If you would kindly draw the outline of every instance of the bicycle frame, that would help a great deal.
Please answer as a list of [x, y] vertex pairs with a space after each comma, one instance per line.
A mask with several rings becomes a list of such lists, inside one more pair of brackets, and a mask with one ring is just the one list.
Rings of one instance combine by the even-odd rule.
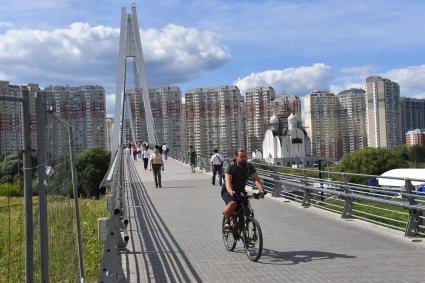
[[232, 231], [235, 237], [235, 239], [240, 240], [244, 226], [248, 220], [254, 218], [254, 211], [251, 207], [249, 200], [252, 196], [241, 196], [242, 200], [238, 202], [238, 206], [231, 219], [232, 219], [233, 223], [234, 223]]

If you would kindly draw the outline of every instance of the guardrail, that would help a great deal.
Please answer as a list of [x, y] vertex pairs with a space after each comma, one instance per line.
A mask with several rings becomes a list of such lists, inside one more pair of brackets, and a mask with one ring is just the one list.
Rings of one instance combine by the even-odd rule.
[[[275, 197], [284, 197], [300, 203], [304, 207], [314, 206], [341, 214], [341, 218], [356, 218], [402, 231], [409, 237], [425, 236], [425, 195], [418, 192], [412, 182], [421, 182], [425, 183], [425, 179], [411, 179], [396, 177], [348, 173], [320, 170], [312, 168], [291, 168], [253, 162], [260, 177], [263, 181], [264, 188]], [[366, 181], [370, 178], [395, 179], [404, 181], [404, 186], [390, 190], [377, 186], [367, 186]], [[210, 156], [198, 156], [197, 165], [201, 170], [210, 171]], [[187, 152], [170, 152], [169, 157], [187, 163], [188, 159]], [[225, 167], [231, 160], [225, 158]], [[247, 182], [252, 186], [252, 181]], [[322, 177], [327, 175], [327, 178]]]
[[99, 274], [98, 282], [102, 283], [111, 282], [127, 282], [122, 267], [120, 252], [125, 251], [129, 238], [126, 229], [128, 222], [127, 208], [124, 194], [125, 188], [128, 184], [127, 179], [125, 175], [127, 171], [125, 168], [128, 156], [124, 154], [121, 148], [117, 153], [111, 166], [101, 184], [101, 187], [106, 187], [107, 199], [107, 208], [109, 212], [109, 217], [107, 221], [99, 226], [106, 226], [106, 234], [102, 236], [104, 241], [103, 254]]

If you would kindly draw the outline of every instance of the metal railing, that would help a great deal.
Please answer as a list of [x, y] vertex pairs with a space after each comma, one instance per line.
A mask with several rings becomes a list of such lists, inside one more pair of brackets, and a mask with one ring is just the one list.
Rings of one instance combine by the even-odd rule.
[[[253, 162], [262, 181], [265, 189], [275, 197], [284, 197], [300, 203], [304, 207], [314, 206], [341, 214], [341, 218], [356, 218], [395, 229], [404, 231], [406, 236], [412, 237], [417, 236], [425, 236], [425, 195], [418, 192], [411, 182], [420, 182], [425, 183], [425, 179], [412, 179], [396, 177], [348, 173], [320, 170], [312, 168], [291, 168]], [[390, 190], [379, 186], [370, 186], [366, 183], [369, 178], [392, 179], [404, 181], [404, 186]], [[197, 165], [200, 170], [210, 171], [210, 156], [197, 156]], [[184, 163], [188, 163], [188, 156], [186, 152], [173, 151], [168, 156]], [[224, 163], [225, 167], [231, 160], [226, 158]], [[252, 180], [247, 183], [253, 185]]]
[[98, 280], [99, 283], [114, 282], [127, 282], [123, 271], [120, 252], [125, 251], [129, 238], [127, 234], [128, 215], [127, 214], [127, 206], [124, 193], [128, 184], [128, 176], [125, 175], [128, 173], [128, 161], [129, 156], [124, 154], [123, 150], [119, 149], [104, 179], [101, 184], [101, 187], [106, 187], [107, 199], [107, 208], [109, 212], [109, 217], [106, 224], [107, 227], [105, 235], [103, 251]]
[[[32, 175], [33, 157], [31, 153], [31, 134], [30, 103], [28, 93], [24, 93], [24, 89], [20, 88], [20, 96], [7, 96], [3, 94], [0, 99], [0, 212], [0, 280], [4, 282], [33, 282], [34, 264], [33, 206], [32, 197]], [[25, 141], [22, 145], [18, 141]]]

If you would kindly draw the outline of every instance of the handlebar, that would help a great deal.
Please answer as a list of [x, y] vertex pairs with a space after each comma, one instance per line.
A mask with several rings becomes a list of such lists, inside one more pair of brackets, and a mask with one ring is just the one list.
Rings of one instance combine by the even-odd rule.
[[242, 193], [241, 193], [237, 195], [234, 195], [238, 198], [242, 198], [249, 199], [253, 198], [257, 199], [264, 198], [264, 197], [268, 192], [265, 191], [261, 193], [254, 193], [250, 195]]

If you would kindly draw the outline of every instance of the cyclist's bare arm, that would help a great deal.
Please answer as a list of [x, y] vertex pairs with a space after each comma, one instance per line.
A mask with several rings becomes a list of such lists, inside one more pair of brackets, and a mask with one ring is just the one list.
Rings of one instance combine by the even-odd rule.
[[229, 174], [225, 173], [225, 179], [226, 189], [229, 194], [232, 194], [233, 193], [232, 182], [232, 176]]
[[264, 192], [263, 186], [261, 181], [257, 173], [255, 172], [251, 174], [251, 177], [254, 181], [256, 186], [259, 190], [260, 192]]

